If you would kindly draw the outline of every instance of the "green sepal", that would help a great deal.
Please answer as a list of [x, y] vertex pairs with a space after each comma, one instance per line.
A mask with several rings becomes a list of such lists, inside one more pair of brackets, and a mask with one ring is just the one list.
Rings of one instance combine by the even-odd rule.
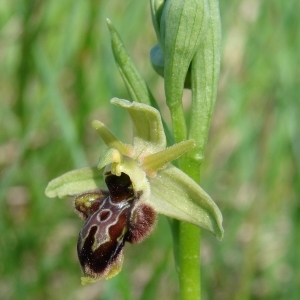
[[97, 167], [84, 167], [86, 168], [77, 169], [66, 173], [50, 181], [45, 191], [46, 196], [50, 198], [58, 197], [61, 198], [68, 196], [74, 196], [80, 194], [84, 192], [102, 188], [104, 187], [103, 180], [103, 172], [98, 170]]
[[165, 169], [160, 171], [156, 177], [149, 179], [151, 190], [151, 194], [149, 202], [157, 212], [176, 219], [202, 227], [210, 231], [219, 239], [223, 239], [222, 215], [219, 209], [215, 203], [205, 191], [194, 181], [187, 175], [176, 167], [170, 165]]
[[157, 152], [165, 149], [166, 145], [166, 139], [160, 114], [158, 110], [148, 105], [136, 102], [132, 102], [122, 99], [114, 98], [110, 100], [112, 104], [120, 106], [126, 109], [130, 115], [134, 126], [134, 138], [133, 145], [137, 156], [141, 154], [144, 150], [149, 154]]

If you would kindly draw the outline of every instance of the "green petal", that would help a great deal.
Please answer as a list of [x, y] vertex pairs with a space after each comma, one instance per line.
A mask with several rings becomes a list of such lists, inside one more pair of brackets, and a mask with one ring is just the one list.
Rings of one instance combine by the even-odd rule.
[[161, 117], [159, 111], [152, 107], [148, 105], [144, 104], [116, 98], [111, 99], [111, 103], [122, 107], [126, 109], [129, 113], [135, 128], [134, 133], [134, 147], [137, 155], [145, 151], [150, 154], [163, 150], [166, 146], [166, 139], [162, 123]]
[[188, 176], [180, 170], [173, 166], [169, 166], [169, 167], [159, 172], [155, 178], [149, 180], [151, 188], [151, 196], [149, 201], [153, 206], [157, 212], [176, 219], [194, 224], [210, 231], [220, 239], [223, 238], [222, 215], [218, 207], [206, 192], [194, 181]]
[[147, 155], [143, 157], [140, 157], [140, 161], [142, 168], [147, 174], [149, 177], [153, 177], [156, 175], [156, 171], [163, 168], [164, 167], [169, 163], [174, 160], [178, 158], [185, 153], [195, 147], [195, 143], [194, 140], [189, 140], [176, 144], [172, 146], [163, 150], [150, 155]]
[[102, 122], [95, 120], [92, 123], [93, 128], [96, 130], [102, 139], [108, 147], [117, 149], [120, 152], [124, 155], [131, 157], [134, 156], [134, 150], [132, 146], [127, 144], [125, 144], [118, 140], [118, 139]]
[[52, 180], [48, 185], [45, 191], [46, 196], [52, 198], [57, 197], [62, 198], [66, 196], [72, 196], [77, 195], [84, 192], [101, 188], [103, 186], [99, 186], [103, 178], [103, 172], [98, 170], [97, 167], [87, 167], [68, 172]]

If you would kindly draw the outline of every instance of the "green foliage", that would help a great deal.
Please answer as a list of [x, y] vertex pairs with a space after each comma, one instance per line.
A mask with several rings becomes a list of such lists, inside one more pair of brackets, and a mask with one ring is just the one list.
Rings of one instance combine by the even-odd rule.
[[[172, 256], [170, 230], [165, 219], [161, 218], [154, 234], [141, 245], [127, 246], [123, 272], [114, 279], [83, 287], [80, 284], [80, 268], [77, 261], [75, 245], [81, 222], [73, 212], [72, 201], [45, 198], [44, 191], [48, 181], [60, 174], [98, 161], [98, 154], [104, 146], [91, 127], [92, 119], [100, 119], [120, 137], [130, 140], [129, 129], [122, 125], [129, 120], [121, 115], [120, 110], [108, 104], [111, 97], [129, 98], [113, 59], [106, 17], [110, 18], [121, 35], [126, 47], [155, 95], [162, 95], [162, 82], [145, 59], [156, 39], [147, 2], [135, 0], [121, 1], [4, 1], [0, 5], [1, 46], [0, 57], [0, 177], [0, 299], [178, 299], [178, 284]], [[298, 299], [300, 282], [300, 233], [300, 149], [299, 145], [300, 41], [299, 1], [266, 1], [232, 0], [219, 2], [222, 19], [223, 41], [219, 93], [202, 169], [202, 184], [223, 211], [225, 236], [222, 242], [202, 231], [202, 271], [203, 299]], [[188, 108], [190, 103], [185, 102], [183, 107]], [[165, 106], [159, 103], [164, 113]]]

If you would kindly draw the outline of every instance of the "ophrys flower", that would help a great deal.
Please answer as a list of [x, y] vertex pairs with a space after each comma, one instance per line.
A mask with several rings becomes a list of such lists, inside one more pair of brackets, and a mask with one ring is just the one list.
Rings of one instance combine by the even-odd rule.
[[[89, 167], [71, 171], [51, 181], [46, 190], [46, 196], [51, 197], [75, 196], [75, 208], [86, 222], [80, 233], [78, 243], [78, 255], [85, 277], [81, 278], [83, 283], [92, 282], [104, 278], [108, 279], [115, 275], [121, 270], [123, 259], [123, 247], [125, 242], [136, 243], [142, 241], [152, 231], [156, 218], [156, 213], [200, 226], [212, 232], [219, 238], [223, 237], [222, 218], [220, 210], [206, 192], [188, 176], [170, 163], [194, 147], [194, 140], [189, 140], [166, 148], [166, 139], [159, 112], [154, 108], [145, 104], [114, 98], [111, 103], [122, 107], [128, 111], [134, 125], [134, 136], [132, 145], [125, 144], [118, 140], [112, 132], [102, 123], [98, 121], [93, 121], [93, 126], [108, 147], [96, 167]], [[102, 190], [104, 179], [109, 191]]]

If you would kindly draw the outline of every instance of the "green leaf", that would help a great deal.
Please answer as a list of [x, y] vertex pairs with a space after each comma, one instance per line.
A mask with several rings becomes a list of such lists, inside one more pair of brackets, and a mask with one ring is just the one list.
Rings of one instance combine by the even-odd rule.
[[57, 197], [62, 198], [68, 196], [72, 196], [77, 195], [84, 192], [102, 188], [104, 187], [100, 185], [103, 179], [103, 172], [98, 170], [97, 167], [86, 167], [80, 169], [74, 170], [66, 173], [52, 180], [48, 185], [45, 191], [46, 196], [52, 198]]
[[218, 207], [210, 197], [199, 185], [183, 172], [170, 164], [166, 169], [159, 172], [155, 178], [149, 179], [151, 190], [151, 196], [148, 202], [154, 207], [157, 212], [176, 219], [202, 227], [210, 231], [220, 239], [222, 239], [224, 231], [222, 225], [222, 215]]

